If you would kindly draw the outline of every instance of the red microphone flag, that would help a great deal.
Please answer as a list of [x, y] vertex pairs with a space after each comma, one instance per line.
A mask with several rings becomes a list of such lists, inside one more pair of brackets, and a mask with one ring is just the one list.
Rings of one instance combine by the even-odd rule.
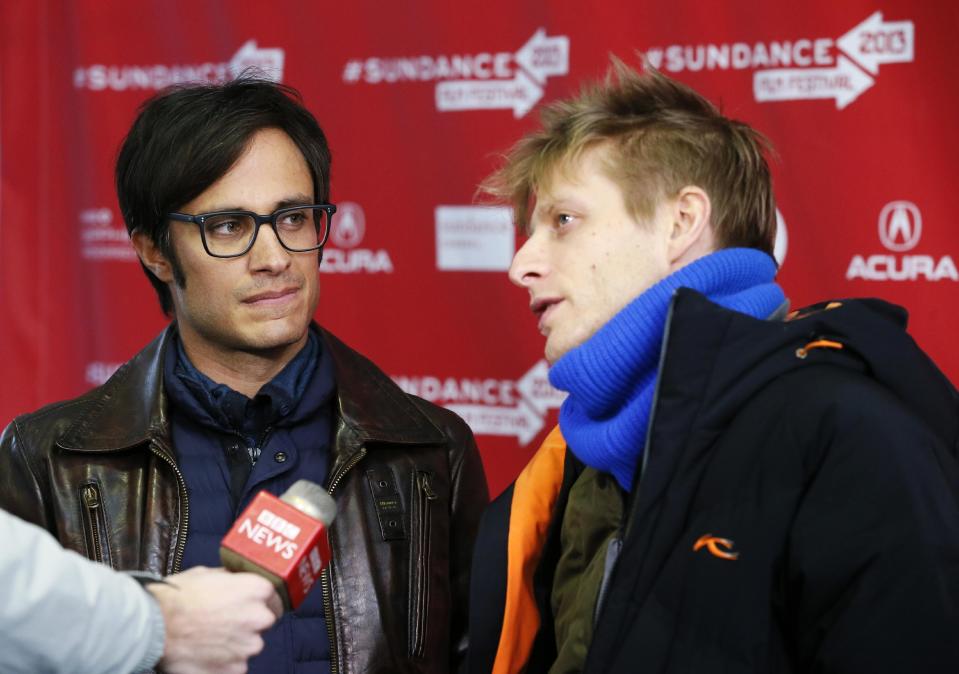
[[323, 523], [267, 492], [260, 491], [221, 542], [221, 559], [225, 567], [237, 571], [251, 571], [267, 578], [273, 583], [287, 608], [298, 608], [319, 577], [331, 557], [327, 529]]

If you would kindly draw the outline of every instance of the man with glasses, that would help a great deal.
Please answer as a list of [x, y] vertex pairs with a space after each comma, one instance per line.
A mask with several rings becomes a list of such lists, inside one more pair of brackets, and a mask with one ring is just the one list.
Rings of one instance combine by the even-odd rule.
[[329, 202], [330, 155], [323, 131], [290, 88], [256, 79], [241, 79], [222, 85], [177, 87], [146, 102], [121, 148], [115, 171], [119, 203], [134, 246], [172, 324], [102, 386], [81, 397], [14, 420], [0, 440], [0, 506], [49, 529], [63, 545], [116, 568], [168, 574], [196, 566], [217, 566], [219, 542], [242, 510], [262, 488], [278, 495], [299, 478], [325, 485], [339, 504], [339, 514], [331, 529], [332, 560], [319, 588], [264, 636], [265, 650], [250, 662], [251, 671], [348, 672], [445, 671], [457, 667], [465, 651], [469, 560], [478, 519], [488, 497], [482, 466], [470, 431], [457, 416], [406, 394], [370, 362], [311, 321], [319, 299], [318, 267], [337, 207]]

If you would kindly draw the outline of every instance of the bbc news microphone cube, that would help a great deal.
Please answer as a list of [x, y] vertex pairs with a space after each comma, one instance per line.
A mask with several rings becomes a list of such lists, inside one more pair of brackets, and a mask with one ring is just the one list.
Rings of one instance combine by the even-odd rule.
[[299, 607], [312, 587], [319, 581], [320, 575], [330, 558], [330, 550], [327, 532], [322, 523], [267, 492], [260, 492], [241, 515], [222, 541], [220, 549], [221, 560], [226, 568], [237, 571], [251, 571], [267, 578], [274, 584], [287, 609]]

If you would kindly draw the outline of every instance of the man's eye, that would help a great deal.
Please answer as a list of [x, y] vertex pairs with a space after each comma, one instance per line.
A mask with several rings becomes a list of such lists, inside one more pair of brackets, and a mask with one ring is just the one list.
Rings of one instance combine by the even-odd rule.
[[278, 223], [285, 228], [292, 229], [299, 228], [309, 223], [311, 218], [308, 212], [304, 211], [294, 211], [296, 212], [285, 213]]
[[235, 220], [226, 220], [217, 222], [208, 227], [208, 231], [222, 235], [229, 235], [239, 232], [242, 227], [241, 223]]
[[246, 219], [234, 217], [217, 217], [207, 220], [204, 224], [205, 233], [209, 236], [221, 238], [230, 238], [243, 236], [249, 233], [251, 225]]

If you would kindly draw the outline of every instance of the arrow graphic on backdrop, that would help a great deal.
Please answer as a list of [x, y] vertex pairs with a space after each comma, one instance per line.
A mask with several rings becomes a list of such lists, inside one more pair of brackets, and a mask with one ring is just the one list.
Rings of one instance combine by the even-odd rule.
[[548, 379], [548, 365], [545, 360], [541, 360], [516, 381], [516, 389], [522, 398], [512, 407], [466, 404], [444, 405], [449, 409], [459, 414], [476, 434], [504, 436], [515, 436], [521, 445], [527, 445], [544, 426], [544, 418], [549, 410], [559, 408], [568, 395], [552, 387]]
[[232, 76], [237, 77], [249, 68], [257, 69], [260, 75], [278, 82], [282, 81], [285, 56], [283, 49], [277, 48], [259, 48], [255, 40], [249, 40], [234, 54], [229, 63], [229, 68]]
[[525, 401], [540, 415], [544, 415], [551, 409], [558, 409], [567, 396], [567, 394], [552, 387], [548, 378], [549, 367], [545, 360], [541, 360], [535, 365], [517, 381], [517, 389]]
[[531, 37], [514, 55], [515, 62], [520, 66], [539, 83], [544, 84], [548, 77], [568, 74], [569, 62], [569, 38], [565, 36], [548, 37], [544, 29], [540, 27]]
[[514, 407], [475, 405], [447, 405], [446, 407], [463, 418], [473, 431], [478, 434], [504, 436], [515, 436], [521, 445], [527, 445], [543, 427], [544, 423], [543, 417], [521, 402]]
[[539, 101], [543, 94], [543, 89], [523, 71], [518, 71], [512, 80], [462, 80], [439, 82], [436, 87], [436, 106], [439, 111], [482, 110], [499, 109], [512, 109], [516, 118], [522, 117]]
[[545, 83], [548, 77], [569, 74], [569, 38], [565, 36], [547, 36], [544, 29], [540, 27], [513, 56], [518, 67], [512, 80], [460, 80], [444, 81], [436, 84], [435, 97], [437, 110], [444, 111], [511, 109], [516, 118], [524, 117], [543, 96]]
[[874, 79], [858, 68], [847, 58], [839, 56], [835, 68], [790, 68], [759, 71], [754, 76], [754, 98], [759, 102], [820, 99], [835, 99], [837, 109], [843, 109], [874, 84]]
[[544, 427], [546, 417], [550, 410], [559, 409], [567, 394], [552, 387], [549, 382], [547, 361], [541, 359], [517, 380], [476, 379], [449, 377], [396, 375], [393, 380], [407, 393], [420, 396], [453, 411], [462, 417], [476, 435], [516, 437], [520, 445], [527, 445]]
[[883, 22], [881, 11], [877, 11], [837, 40], [838, 47], [867, 71], [874, 75], [878, 74], [880, 64], [913, 62], [914, 57], [914, 24], [910, 21]]
[[880, 11], [876, 11], [837, 40], [836, 45], [841, 52], [836, 58], [836, 66], [829, 68], [783, 68], [755, 71], [753, 81], [754, 97], [759, 102], [823, 99], [834, 99], [838, 110], [843, 109], [874, 85], [881, 64], [905, 63], [914, 61], [915, 31], [913, 21], [885, 22]]

